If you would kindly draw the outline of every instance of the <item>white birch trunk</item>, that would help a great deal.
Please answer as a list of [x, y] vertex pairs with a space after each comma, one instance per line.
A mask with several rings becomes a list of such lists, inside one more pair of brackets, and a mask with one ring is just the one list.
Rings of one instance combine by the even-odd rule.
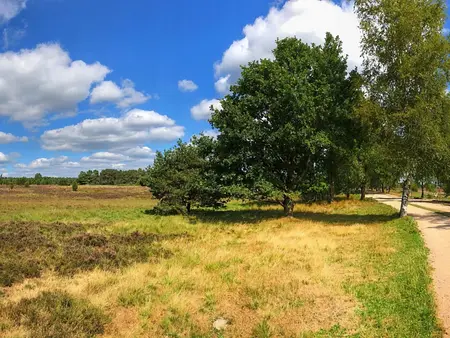
[[402, 196], [401, 200], [400, 213], [400, 217], [404, 217], [407, 216], [407, 210], [409, 198], [410, 190], [410, 182], [408, 177], [403, 184]]

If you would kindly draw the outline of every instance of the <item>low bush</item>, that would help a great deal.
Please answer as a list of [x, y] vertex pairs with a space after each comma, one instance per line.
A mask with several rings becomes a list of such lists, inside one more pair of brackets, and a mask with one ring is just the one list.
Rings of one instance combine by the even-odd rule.
[[181, 235], [166, 235], [146, 234], [137, 232], [125, 235], [94, 233], [88, 233], [86, 226], [79, 224], [62, 224], [58, 223], [48, 224], [33, 222], [10, 222], [0, 224], [0, 282], [0, 286], [10, 286], [27, 278], [39, 277], [44, 269], [53, 269], [61, 275], [70, 275], [82, 271], [92, 270], [96, 267], [107, 270], [124, 267], [136, 262], [145, 262], [149, 257], [162, 258], [168, 258], [172, 253], [156, 244], [160, 241]]
[[6, 311], [9, 318], [17, 325], [25, 326], [30, 332], [34, 338], [49, 337], [56, 338], [75, 337], [79, 338], [90, 337], [104, 333], [104, 326], [108, 321], [108, 317], [99, 309], [95, 307], [87, 301], [82, 299], [76, 299], [64, 292], [44, 292], [37, 297], [30, 299], [23, 299], [13, 306], [9, 307]]

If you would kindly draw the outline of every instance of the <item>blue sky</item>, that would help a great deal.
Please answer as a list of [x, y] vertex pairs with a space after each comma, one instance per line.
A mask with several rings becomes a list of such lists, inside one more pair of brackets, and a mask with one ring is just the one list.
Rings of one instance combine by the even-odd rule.
[[295, 35], [308, 42], [320, 43], [327, 30], [341, 36], [351, 67], [360, 65], [357, 22], [351, 7], [345, 4], [314, 0], [275, 1], [271, 0], [210, 0], [170, 1], [136, 0], [0, 0], [0, 29], [2, 33], [0, 59], [0, 174], [12, 176], [29, 176], [39, 172], [45, 175], [73, 176], [88, 168], [132, 168], [145, 167], [151, 163], [155, 151], [172, 146], [179, 137], [187, 141], [193, 135], [202, 132], [212, 133], [207, 121], [209, 114], [208, 107], [212, 104], [220, 108], [218, 101], [227, 91], [228, 86], [239, 77], [239, 65], [264, 57], [270, 57], [275, 38]]

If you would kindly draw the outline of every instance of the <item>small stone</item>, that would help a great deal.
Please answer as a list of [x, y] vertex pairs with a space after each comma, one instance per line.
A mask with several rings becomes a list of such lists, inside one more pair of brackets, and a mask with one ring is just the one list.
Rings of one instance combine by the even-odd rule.
[[225, 329], [228, 324], [228, 320], [227, 320], [223, 318], [219, 318], [215, 320], [213, 324], [214, 329], [221, 331]]

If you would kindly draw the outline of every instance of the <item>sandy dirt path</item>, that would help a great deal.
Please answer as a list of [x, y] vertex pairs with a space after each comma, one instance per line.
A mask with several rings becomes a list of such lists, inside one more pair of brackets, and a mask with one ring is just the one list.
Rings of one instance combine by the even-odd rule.
[[[433, 269], [433, 279], [438, 310], [438, 316], [441, 320], [444, 331], [444, 337], [450, 337], [450, 217], [438, 214], [432, 211], [422, 209], [413, 205], [409, 205], [408, 210], [408, 214], [414, 217], [423, 235], [424, 241], [430, 251], [430, 263]], [[370, 196], [383, 203], [390, 205], [397, 209], [400, 209], [400, 198], [395, 196], [374, 194]], [[450, 206], [440, 205], [424, 202], [417, 202], [412, 199], [410, 203], [415, 204], [445, 212], [450, 211]]]

